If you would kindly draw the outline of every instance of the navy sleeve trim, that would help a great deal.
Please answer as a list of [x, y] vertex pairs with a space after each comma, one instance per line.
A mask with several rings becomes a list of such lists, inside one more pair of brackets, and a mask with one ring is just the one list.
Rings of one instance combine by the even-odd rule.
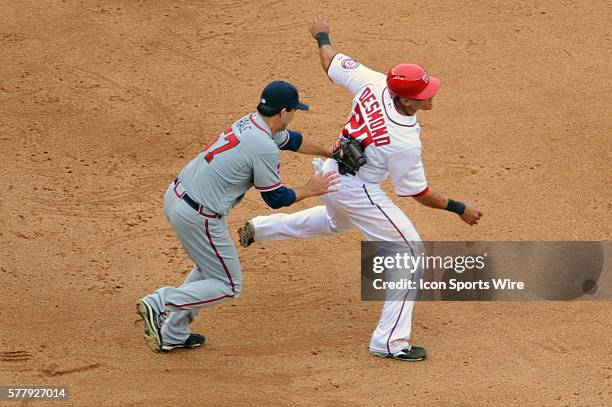
[[296, 199], [295, 190], [282, 186], [272, 191], [262, 191], [261, 195], [266, 204], [273, 209], [278, 209], [282, 207], [290, 206], [294, 203]]
[[301, 133], [287, 129], [288, 133], [288, 138], [282, 146], [279, 146], [279, 149], [284, 150], [288, 150], [296, 152], [299, 150], [303, 141], [303, 137]]

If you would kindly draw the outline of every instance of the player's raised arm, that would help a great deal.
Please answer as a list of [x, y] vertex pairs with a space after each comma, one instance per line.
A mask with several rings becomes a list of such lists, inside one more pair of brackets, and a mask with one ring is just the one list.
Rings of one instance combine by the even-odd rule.
[[312, 36], [317, 42], [319, 46], [319, 53], [322, 67], [325, 73], [328, 71], [331, 62], [337, 53], [331, 45], [329, 38], [329, 33], [330, 29], [329, 25], [322, 16], [316, 16], [310, 26], [310, 32]]
[[355, 94], [365, 86], [374, 82], [385, 75], [370, 69], [346, 55], [337, 52], [331, 45], [329, 34], [330, 29], [328, 24], [323, 17], [316, 16], [310, 26], [310, 32], [312, 36], [318, 43], [320, 59], [322, 68], [333, 82], [345, 87]]

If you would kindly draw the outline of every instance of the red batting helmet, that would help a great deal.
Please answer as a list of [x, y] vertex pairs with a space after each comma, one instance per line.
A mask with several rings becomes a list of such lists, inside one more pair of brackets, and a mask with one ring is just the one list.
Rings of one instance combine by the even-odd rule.
[[422, 67], [416, 64], [407, 64], [405, 63], [394, 66], [388, 71], [387, 78], [387, 86], [392, 96], [396, 96], [421, 100], [428, 99], [434, 96], [438, 91], [440, 87], [440, 80], [427, 74]]

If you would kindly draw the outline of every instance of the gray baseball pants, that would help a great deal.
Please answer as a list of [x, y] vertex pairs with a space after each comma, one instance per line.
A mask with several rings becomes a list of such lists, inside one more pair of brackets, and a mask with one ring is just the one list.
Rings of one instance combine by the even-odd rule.
[[227, 299], [239, 296], [242, 286], [242, 278], [238, 255], [228, 232], [226, 217], [212, 217], [204, 208], [199, 212], [195, 210], [182, 199], [182, 186], [171, 183], [166, 192], [164, 200], [164, 213], [185, 250], [195, 265], [181, 286], [177, 287], [167, 286], [159, 289], [144, 298], [160, 314], [167, 317], [162, 327], [162, 339], [165, 344], [175, 344], [183, 342], [190, 336], [189, 325], [202, 308], [219, 304]]

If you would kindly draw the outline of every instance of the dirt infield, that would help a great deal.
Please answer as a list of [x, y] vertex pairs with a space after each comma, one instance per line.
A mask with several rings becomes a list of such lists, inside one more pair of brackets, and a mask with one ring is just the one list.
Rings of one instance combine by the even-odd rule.
[[[369, 357], [366, 349], [382, 304], [359, 301], [359, 236], [356, 232], [328, 239], [260, 244], [239, 250], [246, 284], [240, 299], [203, 312], [192, 327], [208, 337], [207, 349], [159, 355], [149, 351], [142, 339], [142, 325], [134, 311], [135, 300], [159, 286], [179, 283], [191, 266], [162, 215], [162, 194], [180, 169], [220, 131], [256, 105], [261, 88], [273, 78], [295, 82], [312, 111], [298, 116], [293, 127], [322, 144], [332, 144], [349, 110], [351, 94], [331, 84], [320, 69], [316, 47], [306, 28], [315, 13], [322, 13], [331, 24], [333, 46], [381, 72], [401, 60], [419, 63], [443, 82], [434, 110], [421, 115], [424, 160], [430, 184], [458, 199], [475, 202], [485, 213], [482, 224], [470, 229], [448, 212], [428, 210], [409, 199], [397, 200], [426, 240], [609, 240], [612, 235], [610, 177], [611, 36], [605, 27], [612, 18], [611, 6], [606, 1], [404, 1], [391, 4], [386, 1], [239, 1], [27, 1], [0, 1], [0, 177], [3, 191], [0, 195], [0, 385], [68, 385], [73, 406], [235, 406], [250, 405], [393, 406], [467, 406], [480, 405], [603, 406], [612, 404], [611, 304], [607, 302], [473, 303], [418, 303], [415, 309], [413, 342], [426, 346], [431, 356], [425, 363], [409, 364]], [[283, 180], [291, 187], [306, 182], [311, 158], [283, 152]], [[253, 190], [228, 218], [233, 231], [248, 218], [271, 212]], [[320, 201], [310, 198], [290, 210], [312, 207]]]

